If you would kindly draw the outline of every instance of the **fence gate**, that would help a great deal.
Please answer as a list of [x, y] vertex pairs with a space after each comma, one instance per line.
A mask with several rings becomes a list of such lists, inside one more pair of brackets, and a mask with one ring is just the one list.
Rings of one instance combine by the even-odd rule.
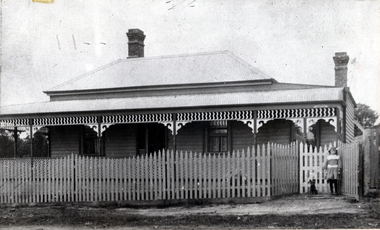
[[346, 195], [351, 196], [358, 200], [359, 200], [359, 142], [354, 142], [349, 144], [345, 144], [340, 142], [335, 143], [314, 149], [302, 143], [300, 145], [300, 193], [308, 193], [309, 191], [310, 184], [308, 184], [309, 178], [313, 172], [316, 180], [316, 188], [319, 193], [329, 193], [329, 186], [325, 177], [325, 173], [322, 167], [324, 161], [325, 161], [328, 154], [328, 150], [332, 145], [338, 147], [338, 154], [340, 155], [342, 163], [341, 179], [339, 182], [340, 193]]

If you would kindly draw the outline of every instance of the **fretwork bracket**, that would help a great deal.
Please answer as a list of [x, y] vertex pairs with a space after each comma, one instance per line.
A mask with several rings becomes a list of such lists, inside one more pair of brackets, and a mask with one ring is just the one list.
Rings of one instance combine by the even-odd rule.
[[176, 124], [176, 128], [174, 133], [174, 127], [173, 123], [175, 122], [172, 121], [168, 121], [164, 122], [157, 122], [164, 125], [170, 130], [171, 130], [172, 134], [172, 135], [176, 135], [178, 134], [178, 130], [184, 126], [188, 123], [191, 123], [191, 121], [177, 121]]
[[256, 122], [257, 126], [256, 124], [257, 130], [269, 121], [274, 119], [258, 119]]
[[240, 121], [247, 125], [248, 125], [249, 129], [250, 127], [252, 131], [252, 133], [256, 133], [255, 130], [254, 124], [254, 120], [249, 119], [247, 120], [238, 120]]
[[337, 119], [338, 121], [337, 117], [319, 117], [317, 118], [306, 118], [307, 125], [307, 129], [311, 126], [315, 124], [318, 120], [323, 120], [325, 121], [334, 127], [334, 131], [337, 132]]
[[112, 124], [100, 124], [100, 132], [99, 134], [98, 124], [84, 124], [90, 127], [96, 132], [98, 137], [102, 137], [104, 131], [110, 127], [108, 126], [114, 125]]

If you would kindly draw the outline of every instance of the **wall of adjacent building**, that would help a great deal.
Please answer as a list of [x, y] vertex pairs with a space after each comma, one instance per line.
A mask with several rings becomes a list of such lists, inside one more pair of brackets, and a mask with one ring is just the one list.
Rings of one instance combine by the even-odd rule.
[[350, 143], [354, 141], [355, 139], [354, 129], [355, 125], [354, 120], [355, 122], [355, 117], [354, 113], [355, 111], [355, 107], [354, 103], [350, 97], [349, 96], [346, 100], [346, 143]]

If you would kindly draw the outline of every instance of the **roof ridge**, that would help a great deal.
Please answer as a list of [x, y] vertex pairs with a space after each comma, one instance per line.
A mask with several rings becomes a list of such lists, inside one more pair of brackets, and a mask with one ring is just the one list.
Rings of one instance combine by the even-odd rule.
[[155, 56], [139, 58], [132, 58], [122, 59], [119, 61], [133, 61], [150, 60], [168, 58], [187, 57], [199, 56], [206, 55], [222, 54], [226, 54], [231, 53], [227, 50], [222, 50], [224, 51], [217, 51], [203, 52], [193, 53], [177, 54], [167, 55]]
[[116, 64], [123, 60], [124, 59], [121, 59], [117, 60], [102, 66], [95, 69], [91, 71], [85, 73], [69, 80], [53, 87], [45, 91], [46, 92], [61, 88], [62, 87], [78, 80], [92, 74], [107, 68]]
[[242, 64], [253, 72], [256, 73], [260, 73], [258, 74], [263, 75], [264, 79], [269, 79], [273, 77], [271, 77], [257, 68], [254, 67], [250, 64], [233, 53], [229, 51], [225, 52], [231, 57], [233, 58], [237, 61]]

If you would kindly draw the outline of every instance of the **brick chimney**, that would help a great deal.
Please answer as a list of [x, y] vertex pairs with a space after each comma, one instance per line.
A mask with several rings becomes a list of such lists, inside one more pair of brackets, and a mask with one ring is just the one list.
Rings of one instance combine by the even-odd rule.
[[127, 35], [129, 41], [128, 42], [129, 47], [128, 50], [128, 58], [144, 57], [144, 40], [146, 36], [145, 37], [144, 32], [139, 29], [129, 29]]
[[335, 86], [343, 87], [347, 87], [347, 70], [348, 70], [347, 66], [349, 59], [349, 57], [346, 52], [337, 52], [339, 53], [335, 53], [335, 55], [333, 58], [335, 65]]

